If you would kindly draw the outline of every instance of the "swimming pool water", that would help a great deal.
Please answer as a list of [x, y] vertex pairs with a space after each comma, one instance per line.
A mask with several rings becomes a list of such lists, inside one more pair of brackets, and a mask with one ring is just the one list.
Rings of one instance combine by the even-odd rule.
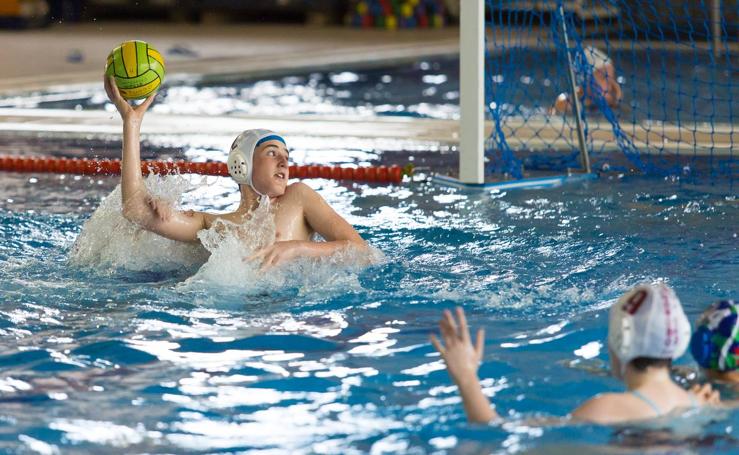
[[[720, 454], [736, 451], [737, 411], [688, 422], [664, 434], [561, 423], [548, 426], [531, 418], [561, 416], [593, 394], [623, 387], [605, 373], [607, 306], [625, 290], [642, 281], [665, 280], [677, 290], [692, 321], [712, 299], [737, 297], [739, 274], [739, 204], [731, 182], [702, 187], [669, 180], [611, 175], [594, 182], [557, 189], [498, 193], [466, 193], [417, 182], [394, 187], [315, 181], [309, 182], [385, 257], [366, 269], [309, 262], [259, 277], [234, 254], [214, 255], [202, 266], [208, 255], [201, 249], [184, 249], [137, 232], [115, 213], [117, 178], [3, 174], [0, 185], [0, 451], [51, 453], [178, 453], [182, 452], [327, 453], [393, 453], [582, 452], [662, 450]], [[272, 79], [171, 84], [151, 109], [163, 113], [284, 115], [305, 113], [356, 116], [403, 115], [437, 118], [458, 117], [458, 61], [442, 58], [360, 71], [323, 71]], [[473, 326], [487, 328], [486, 357], [480, 372], [487, 390], [509, 423], [494, 427], [466, 425], [458, 394], [427, 340], [443, 309], [464, 305]], [[433, 150], [425, 144], [291, 137], [291, 156], [299, 164], [371, 164], [410, 161], [448, 165], [456, 160], [448, 146]], [[32, 142], [2, 138], [0, 152], [117, 158], [121, 144], [98, 138], [77, 141], [38, 138]], [[143, 158], [223, 159], [231, 138], [193, 136], [149, 138]], [[109, 109], [100, 85], [72, 91], [31, 94], [0, 100], [2, 106], [83, 109]], [[539, 115], [526, 91], [536, 87], [538, 100], [554, 98], [559, 90], [534, 63], [546, 53], [530, 53], [531, 61], [520, 65], [508, 103], [515, 114]], [[184, 194], [187, 208], [226, 211], [239, 203], [233, 182], [210, 177]], [[710, 91], [704, 62], [676, 60], [678, 78], [667, 83], [681, 90]], [[645, 78], [625, 79], [625, 92], [636, 105], [627, 115], [643, 115], [649, 87]], [[715, 122], [727, 120], [731, 106], [701, 104], [692, 112], [699, 118], [710, 108]], [[152, 181], [155, 190], [174, 195], [181, 180]], [[678, 110], [669, 97], [656, 113], [670, 121]], [[626, 74], [638, 74], [643, 62], [618, 57]], [[687, 355], [678, 364], [691, 371], [696, 366]]]
[[[277, 289], [255, 293], [222, 286], [217, 279], [192, 289], [181, 285], [199, 265], [164, 271], [154, 258], [148, 270], [126, 270], [132, 261], [122, 252], [117, 263], [70, 265], [71, 248], [94, 210], [115, 187], [117, 179], [40, 175], [2, 174], [0, 194], [0, 450], [45, 453], [179, 453], [183, 452], [326, 453], [475, 453], [645, 451], [634, 443], [657, 444], [640, 433], [588, 425], [541, 425], [527, 419], [537, 416], [561, 416], [595, 393], [621, 389], [620, 383], [604, 374], [607, 306], [630, 286], [643, 281], [664, 280], [676, 289], [692, 322], [712, 299], [737, 297], [739, 279], [739, 202], [728, 186], [696, 187], [664, 180], [615, 176], [559, 189], [493, 193], [465, 193], [420, 182], [393, 187], [316, 181], [310, 182], [386, 259], [361, 271], [319, 266], [314, 280], [309, 269]], [[486, 354], [479, 375], [508, 424], [492, 427], [467, 425], [458, 395], [427, 339], [444, 309], [457, 305], [465, 307], [472, 326], [487, 329]], [[706, 453], [736, 453], [739, 414], [734, 411], [686, 431], [664, 433], [655, 450]], [[237, 202], [234, 185], [220, 178], [185, 194], [187, 207], [224, 210]], [[106, 233], [111, 243], [132, 241], [123, 229]], [[677, 363], [690, 369], [696, 366], [687, 355]]]
[[[386, 65], [355, 70], [314, 71], [273, 78], [237, 79], [224, 83], [221, 77], [211, 80], [173, 80], [168, 82], [152, 108], [153, 112], [178, 114], [223, 115], [237, 113], [253, 115], [280, 115], [309, 114], [365, 116], [407, 116], [443, 119], [459, 118], [459, 61], [457, 57], [438, 57], [410, 63], [390, 63]], [[652, 54], [629, 49], [612, 51], [611, 56], [617, 63], [617, 73], [624, 95], [623, 107], [614, 113], [623, 123], [637, 123], [647, 120], [684, 124], [694, 129], [704, 122], [715, 124], [731, 124], [735, 122], [732, 100], [739, 97], [739, 85], [736, 81], [736, 63], [731, 55], [712, 63], [709, 53], [658, 51]], [[527, 49], [489, 70], [497, 101], [504, 114], [526, 117], [537, 116], [544, 119], [555, 98], [568, 88], [565, 70], [552, 63], [562, 56], [551, 51]], [[108, 101], [100, 83], [75, 90], [29, 93], [0, 99], [0, 107], [26, 107], [80, 109], [103, 109]], [[588, 110], [587, 119], [604, 119], [598, 110]], [[506, 74], [491, 74], [501, 70]]]

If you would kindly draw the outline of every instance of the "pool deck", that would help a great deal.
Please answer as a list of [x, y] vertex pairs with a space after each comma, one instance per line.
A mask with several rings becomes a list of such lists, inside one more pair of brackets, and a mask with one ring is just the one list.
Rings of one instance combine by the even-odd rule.
[[0, 96], [12, 92], [47, 89], [63, 85], [96, 83], [102, 76], [105, 59], [112, 48], [129, 39], [141, 39], [152, 43], [166, 58], [168, 76], [207, 75], [250, 77], [307, 69], [345, 66], [354, 68], [359, 65], [415, 59], [423, 57], [458, 53], [458, 28], [389, 31], [377, 29], [360, 29], [345, 27], [322, 27], [274, 25], [200, 25], [145, 23], [114, 23], [59, 25], [44, 29], [0, 32]]
[[[17, 31], [0, 30], [0, 61], [12, 63], [0, 65], [0, 96], [94, 84], [101, 80], [105, 58], [111, 49], [123, 41], [134, 38], [151, 42], [165, 56], [169, 78], [217, 78], [221, 80], [282, 74], [321, 68], [354, 69], [361, 67], [459, 53], [458, 28], [407, 30], [360, 29], [345, 27], [316, 27], [297, 25], [194, 25], [147, 23], [114, 23], [59, 25], [44, 29]], [[152, 113], [147, 118], [143, 133], [187, 134], [196, 131], [208, 134], [236, 134], [253, 123], [291, 134], [301, 134], [319, 131], [338, 136], [402, 138], [421, 141], [456, 142], [456, 122], [427, 120], [396, 119], [380, 120], [314, 117], [285, 118], [234, 116], [216, 118], [189, 116], [158, 116]], [[20, 109], [0, 109], [0, 132], [13, 135], [38, 134], [79, 137], [120, 133], [120, 119], [105, 112], [79, 112], [62, 110]]]

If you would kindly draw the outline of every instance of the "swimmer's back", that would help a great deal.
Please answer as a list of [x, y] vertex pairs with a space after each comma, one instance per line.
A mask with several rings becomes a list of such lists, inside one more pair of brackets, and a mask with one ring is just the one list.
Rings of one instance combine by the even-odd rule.
[[700, 406], [696, 398], [691, 394], [676, 386], [668, 393], [656, 393], [652, 390], [648, 391], [637, 390], [620, 393], [608, 393], [599, 395], [587, 401], [573, 412], [572, 417], [578, 420], [590, 421], [603, 424], [608, 424], [649, 419], [660, 417], [678, 410], [694, 408]]

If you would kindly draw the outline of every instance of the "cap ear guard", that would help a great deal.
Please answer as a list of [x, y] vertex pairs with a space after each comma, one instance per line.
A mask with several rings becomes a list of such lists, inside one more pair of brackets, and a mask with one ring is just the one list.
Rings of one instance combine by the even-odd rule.
[[250, 161], [239, 145], [243, 136], [239, 135], [231, 146], [231, 150], [228, 157], [227, 167], [232, 178], [239, 184], [250, 184], [250, 168], [249, 170]]
[[253, 187], [252, 176], [253, 166], [252, 162], [256, 147], [262, 142], [273, 139], [277, 139], [284, 143], [284, 139], [269, 130], [259, 129], [251, 129], [243, 132], [236, 138], [232, 145], [230, 150], [227, 164], [230, 176], [238, 183], [251, 186], [258, 194], [263, 194]]
[[629, 355], [633, 348], [634, 338], [633, 334], [634, 330], [634, 322], [627, 318], [624, 318], [617, 321], [609, 327], [609, 346], [620, 359], [623, 359]]
[[633, 352], [640, 348], [636, 345], [639, 341], [637, 332], [636, 322], [632, 316], [637, 312], [648, 296], [642, 287], [638, 286], [633, 288], [621, 297], [610, 309], [609, 315], [608, 343], [610, 348], [620, 361], [623, 375], [627, 364], [634, 358]]

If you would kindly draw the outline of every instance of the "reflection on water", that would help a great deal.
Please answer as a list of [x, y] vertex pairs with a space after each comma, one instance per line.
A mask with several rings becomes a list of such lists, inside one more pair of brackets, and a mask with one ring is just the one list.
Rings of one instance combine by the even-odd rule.
[[[385, 66], [354, 71], [317, 71], [283, 77], [248, 79], [224, 84], [218, 81], [197, 83], [191, 80], [169, 81], [159, 95], [153, 111], [167, 114], [283, 116], [309, 114], [361, 117], [384, 116], [405, 116], [444, 119], [459, 119], [459, 59], [452, 57], [440, 57], [418, 62], [389, 64]], [[734, 118], [732, 101], [739, 95], [739, 84], [724, 84], [719, 87], [706, 81], [730, 80], [734, 69], [730, 59], [713, 60], [710, 54], [686, 49], [660, 51], [660, 58], [669, 63], [668, 71], [660, 71], [657, 83], [651, 66], [656, 55], [645, 50], [626, 49], [610, 51], [624, 96], [621, 108], [614, 113], [625, 122], [662, 121], [686, 125], [694, 123], [731, 124]], [[547, 120], [547, 112], [558, 95], [569, 90], [566, 72], [551, 65], [560, 57], [550, 50], [527, 49], [525, 53], [510, 56], [516, 63], [497, 68], [506, 74], [490, 74], [490, 83], [495, 89], [495, 103], [504, 115]], [[0, 99], [0, 107], [41, 108], [58, 108], [82, 110], [99, 109], [116, 110], [108, 101], [100, 83], [84, 87], [67, 87], [50, 93], [29, 93]], [[588, 119], [604, 117], [596, 109], [587, 112]], [[656, 89], [662, 92], [662, 96], [654, 96]]]
[[[309, 182], [387, 258], [365, 269], [306, 268], [284, 277], [281, 285], [256, 294], [203, 279], [197, 287], [184, 285], [209, 258], [178, 251], [156, 239], [136, 238], [146, 246], [125, 251], [126, 228], [112, 219], [117, 198], [112, 178], [102, 183], [79, 181], [77, 189], [57, 197], [25, 179], [2, 187], [1, 200], [12, 199], [20, 186], [33, 209], [4, 205], [0, 213], [0, 447], [6, 451], [118, 453], [251, 450], [324, 453], [443, 452], [457, 453], [555, 451], [644, 453], [644, 441], [656, 450], [687, 450], [699, 453], [728, 453], [737, 445], [732, 432], [739, 422], [737, 412], [686, 422], [698, 431], [687, 436], [673, 429], [651, 440], [633, 432], [539, 420], [565, 415], [573, 406], [596, 393], [621, 389], [619, 382], [604, 373], [607, 306], [620, 294], [637, 282], [664, 279], [678, 291], [691, 321], [715, 298], [735, 297], [739, 257], [736, 239], [739, 214], [736, 197], [723, 187], [695, 188], [655, 179], [605, 179], [552, 191], [538, 190], [504, 193], [464, 193], [423, 184], [396, 188], [318, 181]], [[464, 304], [473, 327], [484, 326], [488, 334], [485, 363], [479, 368], [485, 390], [510, 420], [503, 426], [467, 426], [457, 392], [428, 341], [443, 308]], [[216, 200], [220, 211], [232, 204], [228, 183], [211, 183], [183, 190], [174, 181], [160, 186], [183, 192], [182, 205], [201, 209]], [[81, 234], [84, 224], [115, 234], [92, 241]], [[237, 264], [225, 261], [212, 274], [244, 273]], [[687, 356], [677, 363], [690, 369], [693, 364]], [[102, 197], [104, 210], [90, 216]], [[307, 275], [321, 278], [307, 287]]]

